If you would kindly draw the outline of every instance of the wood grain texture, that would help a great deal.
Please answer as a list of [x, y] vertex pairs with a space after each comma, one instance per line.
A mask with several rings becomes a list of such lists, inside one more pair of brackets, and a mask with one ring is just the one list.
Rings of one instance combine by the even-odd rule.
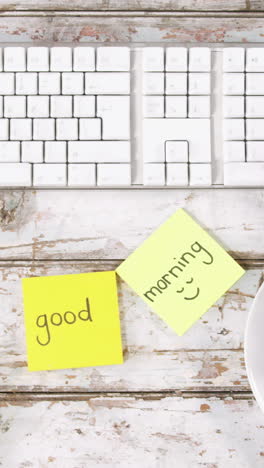
[[162, 11], [215, 11], [258, 11], [264, 9], [262, 0], [234, 0], [232, 3], [227, 0], [129, 0], [125, 2], [118, 0], [41, 0], [35, 2], [32, 0], [19, 0], [12, 2], [0, 0], [0, 9], [9, 11], [30, 10], [38, 11], [43, 10], [47, 12], [56, 10], [61, 11], [81, 11], [85, 10], [94, 11], [104, 11], [108, 12], [117, 11], [156, 11], [160, 13]]
[[186, 190], [106, 190], [62, 191], [0, 191], [0, 259], [80, 259], [84, 260], [103, 259], [124, 259], [163, 222], [180, 207], [184, 208], [228, 250], [237, 258], [264, 259], [264, 215], [264, 190], [223, 189], [195, 190]]
[[264, 32], [263, 13], [256, 17], [234, 14], [230, 17], [214, 17], [205, 15], [202, 17], [184, 14], [174, 17], [170, 14], [164, 17], [152, 17], [145, 14], [141, 17], [136, 18], [124, 17], [118, 21], [116, 16], [103, 17], [89, 16], [69, 16], [68, 11], [65, 16], [58, 16], [43, 14], [36, 17], [34, 11], [32, 17], [21, 16], [17, 17], [4, 12], [0, 20], [0, 42], [8, 42], [12, 43], [31, 42], [38, 44], [45, 44], [59, 42], [85, 43], [90, 42], [119, 42], [126, 43], [147, 42], [161, 42], [165, 44], [177, 42], [189, 43], [202, 42], [264, 42]]
[[117, 262], [46, 262], [16, 262], [9, 264], [5, 262], [0, 265], [0, 391], [87, 391], [91, 392], [114, 391], [228, 391], [234, 388], [238, 391], [248, 391], [249, 387], [246, 374], [243, 353], [243, 339], [245, 323], [251, 303], [263, 278], [262, 269], [248, 270], [245, 276], [202, 317], [183, 337], [179, 337], [160, 320], [127, 285], [119, 280], [119, 301], [125, 363], [121, 366], [113, 366], [45, 372], [31, 372], [27, 370], [21, 289], [21, 277], [86, 272], [115, 269]]
[[177, 459], [177, 468], [195, 467], [212, 468], [263, 468], [264, 432], [263, 418], [255, 402], [250, 399], [189, 398], [165, 397], [159, 393], [153, 396], [101, 396], [87, 397], [80, 401], [48, 401], [28, 400], [20, 401], [13, 398], [2, 402], [0, 421], [1, 442], [0, 463], [5, 468], [43, 467], [64, 468], [113, 468], [171, 468]]

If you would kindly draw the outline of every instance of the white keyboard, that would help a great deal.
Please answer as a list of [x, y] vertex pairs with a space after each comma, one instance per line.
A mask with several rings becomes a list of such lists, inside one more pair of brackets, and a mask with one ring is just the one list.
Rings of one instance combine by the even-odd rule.
[[264, 186], [264, 46], [219, 46], [215, 45], [183, 47], [175, 44], [170, 46], [92, 46], [20, 47], [2, 46], [0, 56], [0, 187], [67, 187], [71, 188], [114, 187], [197, 187]]

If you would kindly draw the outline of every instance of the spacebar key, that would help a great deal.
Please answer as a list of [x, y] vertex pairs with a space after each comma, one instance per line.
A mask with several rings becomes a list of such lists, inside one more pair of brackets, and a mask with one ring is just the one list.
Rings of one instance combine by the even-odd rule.
[[0, 186], [22, 186], [24, 187], [32, 185], [31, 174], [31, 165], [28, 163], [0, 163]]

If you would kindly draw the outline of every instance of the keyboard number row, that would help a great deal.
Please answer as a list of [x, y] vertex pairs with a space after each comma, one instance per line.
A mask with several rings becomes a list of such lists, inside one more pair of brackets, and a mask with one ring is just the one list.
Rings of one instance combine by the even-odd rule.
[[50, 48], [44, 47], [30, 47], [27, 49], [24, 47], [7, 47], [1, 50], [0, 59], [0, 69], [7, 71], [72, 71], [94, 71], [95, 69], [99, 71], [128, 71], [130, 68], [130, 50], [126, 47], [100, 47], [96, 48], [90, 47], [78, 47], [74, 48], [66, 47], [54, 47]]

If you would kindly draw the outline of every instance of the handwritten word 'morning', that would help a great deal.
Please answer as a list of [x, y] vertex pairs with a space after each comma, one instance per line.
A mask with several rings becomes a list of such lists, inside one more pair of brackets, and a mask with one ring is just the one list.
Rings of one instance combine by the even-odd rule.
[[74, 312], [70, 311], [66, 311], [63, 315], [59, 313], [55, 312], [48, 318], [47, 314], [43, 314], [38, 316], [36, 320], [36, 324], [38, 328], [43, 329], [41, 336], [36, 336], [36, 340], [41, 346], [45, 346], [49, 344], [51, 340], [51, 336], [50, 327], [52, 325], [57, 327], [62, 325], [64, 323], [68, 325], [73, 325], [78, 319], [82, 321], [92, 321], [92, 317], [91, 315], [89, 299], [86, 297], [86, 308], [82, 310], [75, 314]]
[[[155, 285], [151, 286], [148, 291], [145, 292], [144, 295], [150, 302], [154, 302], [154, 298], [158, 295], [162, 294], [164, 290], [166, 290], [175, 278], [178, 279], [186, 266], [190, 264], [198, 255], [194, 255], [203, 253], [201, 260], [203, 264], [208, 265], [212, 264], [214, 260], [212, 254], [197, 241], [191, 245], [190, 250], [183, 253], [177, 263], [172, 266], [169, 271], [160, 278]], [[176, 261], [176, 258], [172, 259]]]

